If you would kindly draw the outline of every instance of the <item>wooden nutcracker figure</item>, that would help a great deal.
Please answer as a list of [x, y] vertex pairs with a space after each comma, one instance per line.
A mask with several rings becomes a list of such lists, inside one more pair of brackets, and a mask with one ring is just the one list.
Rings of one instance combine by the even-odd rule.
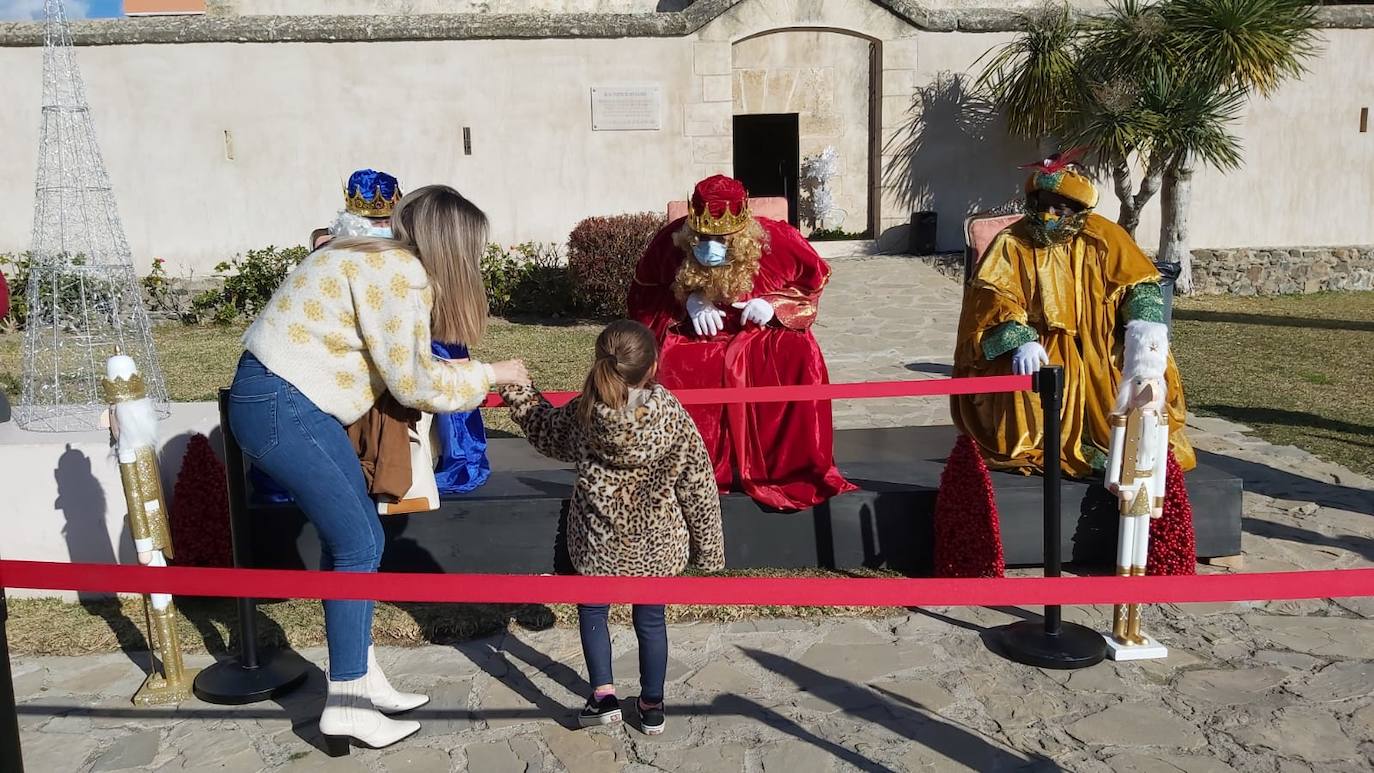
[[[1116, 411], [1110, 414], [1111, 435], [1105, 484], [1118, 498], [1120, 509], [1117, 560], [1117, 575], [1122, 576], [1145, 576], [1151, 520], [1161, 517], [1163, 510], [1169, 443], [1169, 422], [1163, 377], [1135, 376], [1124, 387]], [[1112, 633], [1108, 638], [1108, 656], [1115, 660], [1129, 660], [1161, 658], [1167, 656], [1167, 648], [1141, 632], [1140, 604], [1117, 604], [1114, 608]]]
[[[156, 453], [158, 417], [135, 362], [127, 355], [118, 354], [107, 361], [106, 379], [101, 383], [110, 406], [110, 431], [115, 443], [128, 510], [128, 522], [140, 565], [164, 567], [173, 555], [168, 516], [162, 489]], [[132, 698], [135, 704], [144, 705], [178, 703], [190, 697], [194, 672], [184, 667], [177, 628], [177, 613], [170, 594], [146, 594], [144, 600], [148, 639], [152, 657], [152, 672]]]

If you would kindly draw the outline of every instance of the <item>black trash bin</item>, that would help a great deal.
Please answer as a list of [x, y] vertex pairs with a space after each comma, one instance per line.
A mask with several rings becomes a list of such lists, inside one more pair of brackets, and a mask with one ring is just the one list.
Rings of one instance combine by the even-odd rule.
[[908, 254], [922, 256], [935, 254], [937, 247], [938, 216], [936, 212], [930, 211], [912, 212], [910, 223]]
[[1181, 273], [1182, 267], [1180, 263], [1174, 262], [1156, 262], [1155, 265], [1161, 276], [1160, 284], [1164, 305], [1164, 322], [1171, 330], [1172, 316], [1172, 307], [1175, 283]]

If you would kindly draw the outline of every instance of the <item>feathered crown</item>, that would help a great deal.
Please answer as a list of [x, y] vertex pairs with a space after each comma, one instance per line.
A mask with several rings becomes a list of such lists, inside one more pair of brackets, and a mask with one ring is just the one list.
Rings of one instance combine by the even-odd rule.
[[1085, 153], [1085, 148], [1075, 148], [1063, 153], [1055, 154], [1043, 160], [1024, 165], [1019, 168], [1033, 170], [1025, 183], [1025, 190], [1027, 194], [1037, 190], [1052, 192], [1077, 202], [1090, 209], [1094, 208], [1098, 202], [1098, 190], [1089, 177], [1078, 170], [1078, 161]]
[[364, 217], [379, 218], [391, 217], [396, 204], [402, 196], [397, 179], [387, 173], [369, 169], [355, 171], [351, 176], [345, 189], [345, 207], [348, 212]]

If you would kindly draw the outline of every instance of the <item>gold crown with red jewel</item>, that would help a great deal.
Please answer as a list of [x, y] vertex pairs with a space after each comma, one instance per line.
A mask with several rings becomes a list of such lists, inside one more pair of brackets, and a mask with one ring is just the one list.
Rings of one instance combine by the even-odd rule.
[[716, 175], [702, 181], [696, 186], [689, 204], [687, 223], [692, 230], [700, 234], [718, 236], [733, 234], [745, 228], [752, 219], [747, 192], [741, 182], [722, 175]]

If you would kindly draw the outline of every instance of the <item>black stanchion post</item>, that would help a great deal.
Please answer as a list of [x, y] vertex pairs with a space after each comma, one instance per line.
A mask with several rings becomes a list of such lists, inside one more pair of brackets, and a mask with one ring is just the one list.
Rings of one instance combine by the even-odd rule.
[[[1101, 634], [1083, 626], [1063, 623], [1060, 606], [1045, 606], [1043, 625], [1028, 621], [1014, 623], [998, 629], [1002, 654], [1015, 661], [1042, 668], [1073, 669], [1091, 666], [1103, 660], [1106, 652], [1105, 639]], [[1064, 388], [1064, 374], [1061, 366], [1050, 366], [1041, 369], [1035, 378], [1035, 387], [1040, 396], [1043, 420], [1044, 482], [1044, 558], [1044, 576], [1057, 578], [1061, 573], [1061, 492], [1062, 400]]]
[[[239, 657], [221, 661], [199, 672], [193, 683], [194, 695], [209, 703], [236, 705], [263, 701], [288, 692], [301, 684], [307, 676], [307, 664], [299, 658], [282, 658], [275, 652], [258, 653], [254, 598], [239, 598], [238, 603]], [[219, 408], [225, 456], [234, 568], [249, 568], [253, 566], [251, 524], [248, 516], [246, 481], [242, 452], [230, 428], [228, 418], [228, 389], [219, 392]]]
[[10, 668], [10, 660], [6, 627], [8, 613], [4, 587], [0, 583], [0, 662], [3, 662], [3, 669], [0, 675], [0, 771], [19, 773], [23, 773], [23, 762], [17, 715], [16, 700]]

